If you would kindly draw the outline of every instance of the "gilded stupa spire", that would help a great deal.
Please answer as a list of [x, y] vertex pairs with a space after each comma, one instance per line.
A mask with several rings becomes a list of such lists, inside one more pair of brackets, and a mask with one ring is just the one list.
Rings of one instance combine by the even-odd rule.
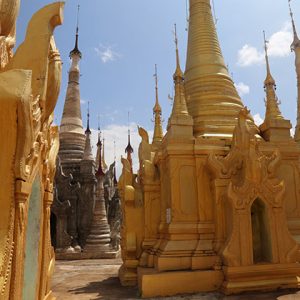
[[83, 156], [83, 160], [88, 160], [93, 161], [94, 159], [92, 154], [91, 139], [90, 141], [91, 132], [89, 123], [90, 119], [89, 105], [89, 101], [88, 103], [87, 118], [87, 127], [85, 132], [86, 136], [85, 147]]
[[295, 135], [294, 137], [295, 141], [300, 142], [300, 41], [297, 34], [295, 23], [292, 10], [290, 3], [290, 0], [288, 1], [289, 5], [290, 13], [292, 24], [294, 37], [293, 41], [291, 45], [291, 50], [294, 51], [295, 55], [295, 64], [297, 79], [297, 119], [295, 131]]
[[185, 96], [184, 85], [184, 75], [182, 71], [180, 66], [180, 62], [178, 46], [178, 41], [176, 25], [175, 23], [174, 33], [175, 35], [176, 61], [176, 68], [175, 72], [173, 76], [175, 92], [174, 99], [173, 108], [171, 116], [171, 118], [173, 118], [179, 115], [188, 115], [188, 113]]
[[153, 109], [154, 121], [154, 125], [153, 144], [157, 144], [161, 142], [163, 138], [162, 119], [161, 120], [162, 111], [161, 107], [159, 103], [158, 90], [158, 79], [157, 66], [155, 63], [155, 72], [154, 76], [155, 80], [155, 88], [156, 96], [155, 105]]
[[170, 117], [168, 121], [168, 125], [167, 130], [166, 139], [178, 138], [183, 139], [189, 139], [193, 138], [193, 119], [189, 114], [187, 109], [185, 93], [184, 80], [184, 75], [181, 69], [180, 62], [178, 44], [177, 29], [175, 23], [174, 33], [175, 37], [176, 63], [176, 67], [175, 71], [173, 75], [174, 87], [175, 92], [172, 111]]
[[[194, 136], [221, 136], [222, 138], [232, 134], [237, 121], [237, 117], [241, 109], [244, 107], [232, 80], [229, 75], [220, 47], [211, 8], [210, 0], [189, 0], [190, 6], [190, 11], [188, 41], [187, 60], [185, 74], [185, 85], [186, 97], [188, 109], [194, 120]], [[250, 124], [255, 127], [253, 120], [250, 117]]]
[[264, 87], [266, 94], [266, 111], [265, 120], [273, 119], [283, 119], [282, 115], [279, 109], [278, 103], [278, 99], [275, 91], [276, 89], [276, 83], [271, 73], [268, 55], [268, 47], [267, 45], [268, 41], [267, 41], [265, 36], [265, 32], [263, 32], [264, 36], [264, 47], [265, 51], [266, 69], [267, 73], [266, 78], [264, 82]]
[[259, 127], [262, 137], [267, 141], [273, 142], [284, 141], [290, 140], [290, 131], [291, 125], [289, 121], [284, 119], [280, 111], [279, 106], [279, 102], [276, 93], [276, 83], [271, 73], [268, 54], [268, 42], [265, 36], [265, 32], [263, 32], [264, 36], [264, 43], [266, 66], [266, 78], [264, 82], [264, 87], [266, 95], [266, 101], [265, 99], [266, 108], [265, 119], [263, 123]]

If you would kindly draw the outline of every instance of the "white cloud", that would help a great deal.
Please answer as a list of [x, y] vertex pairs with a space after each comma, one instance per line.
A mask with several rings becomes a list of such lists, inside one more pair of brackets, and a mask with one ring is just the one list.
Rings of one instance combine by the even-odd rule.
[[237, 83], [239, 84], [235, 84], [235, 86], [238, 92], [241, 97], [247, 94], [249, 94], [250, 90], [250, 87], [242, 82]]
[[[269, 39], [268, 46], [268, 53], [270, 57], [285, 57], [290, 55], [290, 45], [292, 41], [293, 37], [290, 22], [286, 22], [280, 30], [271, 35]], [[265, 55], [263, 50], [261, 51], [251, 45], [245, 44], [238, 52], [238, 60], [237, 65], [244, 67], [255, 65], [263, 64]]]
[[291, 54], [290, 46], [291, 44], [293, 39], [292, 28], [290, 22], [286, 22], [280, 31], [279, 31], [275, 33], [270, 37], [268, 47], [269, 47], [268, 52], [270, 56], [275, 57], [285, 57]]
[[264, 59], [264, 57], [263, 53], [259, 52], [256, 48], [247, 44], [243, 46], [243, 48], [238, 51], [238, 65], [244, 67], [256, 64], [262, 64]]
[[[122, 169], [121, 156], [126, 157], [125, 150], [128, 143], [128, 125], [121, 125], [113, 124], [109, 125], [102, 129], [102, 138], [104, 135], [105, 141], [105, 160], [108, 167], [114, 160], [114, 140], [116, 143], [116, 153], [117, 173], [118, 177], [121, 173]], [[141, 139], [138, 133], [137, 124], [132, 122], [129, 127], [131, 134], [131, 144], [134, 150], [133, 155], [133, 169], [135, 173], [139, 169], [138, 154], [138, 149]], [[93, 152], [96, 157], [98, 135], [98, 131], [92, 128], [92, 138]], [[152, 137], [152, 132], [148, 130], [150, 141]]]
[[263, 123], [264, 120], [262, 118], [259, 113], [258, 113], [254, 115], [253, 118], [256, 125], [259, 126]]
[[96, 53], [100, 58], [101, 60], [104, 64], [111, 61], [114, 61], [120, 58], [121, 56], [120, 54], [114, 51], [112, 46], [105, 46], [101, 44], [100, 43], [99, 47], [94, 48], [94, 49]]

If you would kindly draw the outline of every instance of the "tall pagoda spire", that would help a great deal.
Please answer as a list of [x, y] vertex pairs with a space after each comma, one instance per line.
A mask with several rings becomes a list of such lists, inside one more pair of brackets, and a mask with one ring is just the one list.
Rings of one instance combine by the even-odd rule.
[[84, 151], [83, 160], [88, 160], [93, 161], [94, 159], [92, 154], [91, 139], [90, 141], [91, 132], [89, 123], [90, 119], [89, 105], [89, 101], [88, 104], [87, 121], [87, 128], [85, 132], [86, 136], [85, 147]]
[[188, 113], [185, 96], [184, 85], [184, 75], [181, 69], [180, 62], [178, 46], [178, 42], [176, 24], [175, 25], [175, 32], [174, 30], [175, 37], [176, 59], [176, 68], [175, 72], [173, 76], [175, 91], [174, 101], [173, 108], [171, 116], [171, 118], [180, 115], [188, 115]]
[[263, 32], [264, 36], [264, 43], [266, 66], [266, 78], [264, 82], [264, 87], [266, 95], [266, 101], [265, 99], [266, 107], [265, 119], [263, 124], [259, 127], [261, 131], [262, 135], [266, 141], [284, 141], [290, 139], [290, 131], [291, 125], [289, 121], [284, 119], [280, 111], [279, 106], [279, 102], [276, 93], [276, 83], [271, 73], [269, 61], [268, 52], [267, 41], [265, 36], [265, 32]]
[[[78, 17], [77, 18], [76, 34], [75, 41], [75, 45], [74, 49], [70, 53], [70, 58], [72, 62], [69, 72], [69, 77], [67, 90], [61, 122], [60, 129], [60, 155], [63, 163], [64, 158], [73, 162], [81, 160], [83, 155], [83, 151], [85, 146], [85, 138], [82, 121], [80, 102], [80, 89], [79, 82], [80, 74], [79, 63], [82, 55], [78, 48]], [[78, 14], [79, 16], [79, 6], [78, 8]]]
[[155, 72], [154, 76], [155, 80], [155, 86], [156, 96], [155, 105], [153, 109], [154, 121], [154, 127], [153, 142], [151, 142], [155, 145], [159, 144], [162, 140], [163, 138], [162, 119], [161, 120], [162, 111], [161, 107], [159, 103], [158, 90], [158, 81], [157, 66], [155, 63]]
[[264, 82], [264, 87], [266, 94], [266, 113], [265, 118], [266, 120], [271, 119], [283, 119], [282, 115], [279, 109], [278, 103], [278, 99], [275, 91], [276, 89], [276, 84], [274, 79], [271, 74], [269, 61], [268, 54], [268, 49], [267, 45], [268, 41], [267, 41], [265, 36], [265, 32], [263, 32], [264, 36], [264, 47], [265, 51], [266, 69], [267, 73], [266, 78]]
[[[229, 75], [221, 51], [213, 18], [210, 0], [189, 0], [190, 4], [189, 32], [185, 80], [186, 96], [188, 109], [194, 120], [194, 135], [197, 136], [222, 136], [231, 135], [237, 122], [237, 117], [240, 110], [244, 107], [232, 80]], [[252, 117], [251, 119], [252, 127], [255, 127]]]
[[[128, 123], [128, 144], [126, 148], [125, 147], [125, 152], [127, 155], [127, 159], [129, 162], [131, 166], [131, 171], [132, 169], [132, 164], [133, 166], [132, 159], [132, 154], [134, 151], [131, 145], [131, 141], [130, 139], [131, 137], [129, 125], [129, 121]], [[129, 119], [129, 111], [128, 113], [128, 121]]]
[[167, 137], [172, 137], [180, 135], [181, 137], [185, 136], [190, 138], [193, 137], [193, 129], [192, 127], [193, 123], [193, 119], [189, 114], [187, 109], [185, 93], [184, 82], [184, 75], [181, 69], [180, 62], [178, 44], [177, 32], [176, 23], [174, 27], [176, 58], [176, 68], [175, 72], [173, 76], [175, 93], [172, 112], [168, 122], [167, 133]]
[[297, 99], [297, 121], [295, 131], [295, 138], [294, 136], [295, 141], [300, 142], [300, 41], [297, 33], [292, 10], [290, 3], [290, 0], [289, 1], [289, 7], [292, 24], [294, 37], [293, 41], [291, 45], [291, 50], [295, 52], [295, 64], [297, 79], [297, 94], [298, 92]]

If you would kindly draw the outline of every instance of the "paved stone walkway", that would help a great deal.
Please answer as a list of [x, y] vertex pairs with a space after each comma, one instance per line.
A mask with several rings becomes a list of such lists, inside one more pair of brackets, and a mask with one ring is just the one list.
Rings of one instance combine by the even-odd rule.
[[[140, 299], [137, 289], [122, 287], [118, 281], [117, 273], [121, 263], [120, 259], [111, 260], [92, 260], [70, 261], [56, 261], [56, 271], [53, 278], [52, 289], [58, 300], [111, 300], [124, 299], [129, 300]], [[292, 292], [271, 293], [261, 294], [248, 294], [236, 296], [225, 296], [218, 294], [207, 294], [187, 295], [175, 297], [156, 298], [154, 299], [183, 300], [249, 300], [253, 299], [258, 300], [300, 300], [300, 292], [296, 293]]]

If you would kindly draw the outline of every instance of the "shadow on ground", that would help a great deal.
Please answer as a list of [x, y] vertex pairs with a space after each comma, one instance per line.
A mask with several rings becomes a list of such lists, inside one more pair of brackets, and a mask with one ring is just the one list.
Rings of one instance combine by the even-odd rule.
[[89, 282], [86, 286], [74, 289], [70, 289], [69, 292], [74, 295], [87, 294], [99, 294], [90, 300], [106, 299], [104, 300], [127, 299], [127, 300], [134, 299], [140, 299], [137, 288], [130, 287], [121, 287], [118, 277], [110, 277], [102, 281], [96, 282]]
[[[91, 282], [84, 287], [69, 290], [69, 294], [70, 293], [74, 295], [87, 294], [99, 294], [90, 300], [111, 300], [124, 299], [129, 300], [140, 299], [138, 289], [131, 287], [122, 287], [117, 277], [111, 277], [102, 281], [96, 282]], [[300, 300], [300, 294], [298, 293], [295, 294], [295, 290], [286, 290], [270, 293], [245, 293], [238, 295], [225, 296], [225, 295], [213, 293], [206, 293], [194, 295], [183, 295], [171, 297], [166, 297], [152, 298], [147, 300], [160, 300], [164, 299], [173, 300], [195, 300], [199, 299], [204, 300], [248, 300], [252, 299], [267, 300]]]

